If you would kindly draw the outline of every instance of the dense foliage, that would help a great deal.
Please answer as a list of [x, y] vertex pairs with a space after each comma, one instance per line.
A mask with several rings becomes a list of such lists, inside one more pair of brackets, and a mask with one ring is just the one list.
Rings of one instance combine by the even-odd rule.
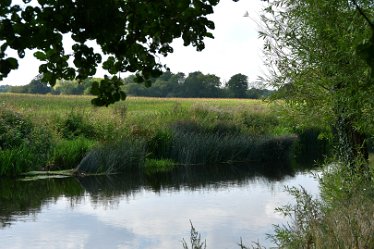
[[[40, 66], [39, 70], [43, 75], [43, 80], [54, 86], [57, 79], [82, 80], [94, 75], [99, 64], [103, 61], [103, 67], [110, 75], [115, 75], [120, 72], [137, 72], [136, 77], [137, 81], [141, 82], [151, 77], [160, 75], [163, 67], [157, 59], [158, 55], [165, 56], [174, 51], [170, 44], [176, 38], [182, 37], [185, 46], [192, 44], [199, 51], [205, 48], [204, 38], [214, 36], [208, 31], [214, 29], [214, 23], [206, 17], [213, 12], [213, 7], [217, 5], [220, 0], [145, 1], [123, 0], [119, 1], [81, 0], [76, 1], [70, 0], [53, 1], [49, 0], [23, 0], [22, 6], [11, 0], [2, 0], [0, 7], [0, 79], [8, 76], [9, 72], [18, 68], [18, 59], [7, 55], [10, 50], [18, 51], [18, 57], [23, 59], [26, 49], [36, 49], [34, 56], [45, 63]], [[107, 105], [126, 97], [124, 93], [119, 86], [120, 81], [114, 76], [105, 79], [93, 85], [97, 97], [94, 103], [98, 105]], [[74, 42], [73, 48], [73, 54], [67, 54], [63, 46], [63, 40], [66, 35], [71, 36]], [[93, 41], [100, 47], [103, 54], [107, 55], [104, 61], [101, 53], [96, 52], [92, 46], [88, 45], [87, 41]], [[69, 59], [73, 59], [74, 67], [68, 64]]]
[[213, 74], [203, 74], [202, 72], [196, 71], [186, 76], [182, 73], [175, 74], [170, 72], [165, 72], [159, 77], [152, 80], [152, 88], [147, 88], [142, 85], [138, 84], [134, 81], [134, 76], [131, 76], [125, 79], [124, 88], [128, 95], [135, 96], [164, 97], [183, 97], [206, 98], [250, 98], [257, 99], [264, 98], [270, 95], [273, 91], [265, 89], [260, 89], [253, 87], [249, 90], [248, 87], [249, 83], [246, 75], [238, 74], [232, 76], [229, 82], [236, 79], [238, 76], [243, 78], [242, 87], [237, 88], [235, 87], [231, 87], [228, 84], [224, 85], [220, 80], [220, 78]]
[[335, 131], [337, 148], [341, 159], [349, 164], [353, 164], [358, 156], [368, 157], [366, 139], [374, 134], [373, 118], [374, 106], [373, 96], [374, 92], [373, 70], [365, 58], [371, 54], [370, 50], [364, 50], [364, 57], [362, 47], [371, 40], [373, 31], [366, 18], [374, 19], [372, 9], [373, 1], [337, 1], [313, 0], [309, 1], [299, 0], [275, 0], [270, 2], [263, 16], [264, 31], [260, 34], [265, 40], [265, 51], [268, 56], [268, 62], [273, 70], [269, 82], [274, 86], [280, 89], [281, 97], [285, 99], [292, 108], [288, 113], [294, 113], [299, 110], [302, 115], [304, 123], [311, 122], [317, 118], [325, 121], [325, 125], [331, 125]]
[[[242, 98], [261, 99], [270, 95], [273, 91], [266, 89], [260, 89], [253, 87], [248, 90], [248, 84], [247, 76], [240, 74], [233, 75], [229, 82], [234, 82], [229, 84], [224, 85], [216, 75], [212, 74], [204, 74], [198, 71], [191, 73], [186, 77], [183, 73], [174, 74], [168, 70], [158, 77], [150, 78], [153, 87], [147, 87], [142, 84], [136, 83], [136, 75], [131, 75], [123, 79], [123, 86], [120, 88], [129, 95], [134, 96], [161, 97], [219, 98]], [[83, 81], [79, 82], [75, 80], [58, 80], [52, 88], [41, 81], [40, 77], [37, 77], [28, 84], [23, 86], [14, 86], [4, 87], [3, 92], [44, 94], [48, 93], [57, 95], [61, 94], [66, 95], [88, 95], [92, 94], [92, 87], [94, 82], [102, 80], [95, 78], [89, 78]], [[235, 81], [240, 78], [239, 87], [235, 86]]]

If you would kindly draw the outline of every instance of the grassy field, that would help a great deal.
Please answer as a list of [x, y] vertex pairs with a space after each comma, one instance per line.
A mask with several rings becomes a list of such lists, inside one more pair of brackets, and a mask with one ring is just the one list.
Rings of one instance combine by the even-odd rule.
[[204, 99], [150, 98], [130, 97], [125, 101], [117, 103], [109, 107], [95, 107], [90, 104], [91, 96], [68, 96], [9, 94], [0, 94], [0, 131], [4, 134], [0, 135], [0, 175], [15, 175], [28, 170], [53, 169], [66, 169], [78, 167], [80, 171], [101, 172], [114, 172], [137, 168], [149, 168], [150, 162], [160, 161], [165, 169], [165, 162], [177, 164], [202, 164], [240, 161], [241, 162], [257, 161], [286, 160], [296, 135], [292, 135], [292, 129], [283, 124], [279, 118], [274, 106], [263, 101], [243, 99]]
[[124, 118], [123, 113], [128, 118], [136, 118], [140, 116], [149, 116], [161, 118], [168, 117], [174, 119], [176, 114], [178, 117], [191, 114], [190, 110], [196, 111], [196, 115], [200, 112], [208, 112], [210, 111], [223, 114], [228, 113], [235, 114], [248, 111], [262, 113], [269, 111], [269, 104], [259, 100], [241, 99], [203, 99], [161, 98], [128, 97], [126, 101], [119, 102], [106, 108], [104, 107], [96, 108], [90, 104], [91, 96], [42, 95], [18, 94], [9, 94], [5, 93], [0, 95], [0, 102], [2, 106], [21, 112], [32, 118], [44, 120], [46, 118], [52, 118], [58, 115], [66, 115], [72, 111], [85, 113], [95, 120], [108, 121], [115, 119], [119, 121]]

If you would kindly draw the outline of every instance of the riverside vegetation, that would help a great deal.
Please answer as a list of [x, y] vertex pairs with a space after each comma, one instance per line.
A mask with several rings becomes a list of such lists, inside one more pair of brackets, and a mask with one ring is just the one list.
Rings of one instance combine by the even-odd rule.
[[[31, 170], [49, 170], [70, 169], [82, 173], [105, 173], [130, 172], [134, 174], [151, 175], [164, 173], [184, 165], [194, 165], [198, 167], [220, 163], [282, 161], [290, 163], [299, 154], [303, 160], [308, 159], [304, 151], [326, 150], [326, 143], [319, 139], [322, 129], [318, 127], [301, 128], [292, 126], [292, 121], [283, 119], [276, 113], [279, 109], [274, 102], [270, 104], [259, 100], [217, 99], [182, 99], [130, 98], [125, 102], [118, 103], [108, 108], [96, 108], [89, 105], [89, 96], [57, 96], [41, 95], [1, 94], [0, 123], [1, 134], [0, 141], [0, 171], [2, 176], [15, 176]], [[275, 234], [270, 236], [280, 248], [371, 248], [374, 243], [371, 236], [373, 229], [372, 219], [374, 212], [372, 201], [374, 190], [373, 177], [359, 175], [338, 164], [326, 166], [321, 181], [321, 199], [315, 199], [302, 189], [291, 189], [287, 190], [296, 198], [296, 205], [290, 205], [277, 210], [292, 219], [288, 226], [275, 226]], [[193, 226], [190, 241], [192, 248], [204, 248], [205, 244]], [[240, 248], [264, 248], [258, 244], [248, 247], [240, 243]], [[184, 240], [183, 247], [188, 249], [188, 244]]]
[[0, 94], [0, 176], [15, 176], [29, 171], [74, 169], [73, 173], [96, 174], [101, 173], [108, 174], [135, 171], [147, 174], [155, 174], [169, 171], [183, 165], [213, 165], [219, 163], [239, 163], [280, 161], [286, 164], [292, 161], [296, 152], [303, 149], [295, 142], [301, 140], [307, 141], [308, 146], [313, 143], [320, 149], [327, 145], [324, 141], [316, 139], [320, 132], [315, 126], [303, 131], [292, 127], [278, 117], [274, 105], [257, 100], [221, 99], [190, 99], [130, 98], [125, 102], [115, 104], [107, 108], [96, 108], [90, 105], [88, 96], [62, 96], [11, 94]]

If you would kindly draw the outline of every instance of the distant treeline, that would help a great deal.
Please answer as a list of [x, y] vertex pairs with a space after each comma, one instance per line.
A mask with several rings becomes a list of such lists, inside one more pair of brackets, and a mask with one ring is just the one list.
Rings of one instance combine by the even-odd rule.
[[[123, 79], [124, 84], [122, 89], [130, 96], [165, 97], [218, 98], [247, 98], [256, 99], [263, 98], [271, 94], [272, 90], [261, 89], [254, 87], [249, 88], [248, 76], [241, 74], [236, 74], [231, 77], [229, 81], [225, 83], [221, 82], [219, 77], [213, 74], [204, 74], [200, 71], [189, 73], [187, 77], [184, 73], [179, 73], [175, 74], [171, 72], [167, 71], [157, 78], [151, 80], [153, 86], [147, 87], [143, 84], [136, 83], [135, 74]], [[28, 84], [23, 86], [0, 86], [0, 92], [26, 93], [37, 94], [48, 94], [83, 95], [87, 95], [91, 94], [91, 86], [94, 81], [100, 82], [101, 78], [91, 78], [81, 82], [62, 80], [58, 81], [53, 88], [41, 82], [39, 77], [37, 77]]]

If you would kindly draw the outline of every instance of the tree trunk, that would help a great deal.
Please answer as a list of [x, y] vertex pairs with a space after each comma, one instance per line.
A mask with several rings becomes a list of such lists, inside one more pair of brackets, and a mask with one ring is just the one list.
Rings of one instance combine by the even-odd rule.
[[338, 156], [341, 161], [348, 164], [352, 169], [364, 170], [367, 166], [369, 154], [368, 151], [367, 140], [366, 142], [367, 136], [363, 133], [358, 131], [354, 128], [351, 120], [340, 115], [339, 115], [336, 126], [337, 135], [338, 143]]

